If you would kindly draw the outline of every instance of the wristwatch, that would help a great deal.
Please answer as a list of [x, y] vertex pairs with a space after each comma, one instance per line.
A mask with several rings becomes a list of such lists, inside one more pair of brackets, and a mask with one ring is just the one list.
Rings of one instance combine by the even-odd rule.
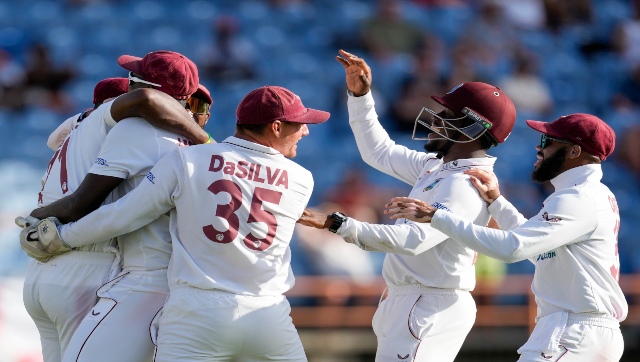
[[331, 225], [328, 229], [330, 231], [336, 234], [338, 230], [341, 226], [347, 219], [347, 217], [343, 214], [339, 212], [333, 212], [329, 217], [333, 219], [333, 221]]

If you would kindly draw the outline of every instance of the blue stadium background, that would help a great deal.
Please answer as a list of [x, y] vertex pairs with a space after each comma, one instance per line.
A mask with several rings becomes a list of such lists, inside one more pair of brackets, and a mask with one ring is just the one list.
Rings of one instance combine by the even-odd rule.
[[[344, 72], [334, 58], [340, 45], [369, 60], [371, 56], [356, 38], [359, 24], [377, 11], [375, 1], [338, 0], [294, 1], [132, 1], [4, 1], [0, 2], [0, 47], [10, 54], [17, 63], [25, 64], [27, 51], [38, 42], [48, 49], [55, 66], [71, 66], [76, 74], [61, 89], [74, 108], [65, 113], [33, 104], [21, 110], [0, 109], [0, 210], [2, 217], [0, 224], [0, 275], [22, 275], [27, 259], [16, 244], [17, 228], [12, 225], [14, 216], [34, 208], [39, 179], [52, 153], [45, 145], [47, 136], [64, 118], [91, 105], [93, 85], [102, 78], [127, 75], [116, 63], [117, 56], [124, 54], [142, 56], [150, 51], [164, 49], [178, 51], [199, 62], [199, 47], [213, 43], [215, 20], [222, 16], [234, 17], [239, 33], [255, 50], [255, 78], [222, 82], [204, 75], [200, 81], [210, 89], [214, 100], [212, 118], [206, 129], [218, 140], [233, 133], [236, 105], [249, 90], [267, 84], [284, 86], [299, 94], [307, 106], [331, 111], [332, 117], [328, 123], [310, 127], [311, 135], [300, 142], [298, 162], [313, 172], [317, 184], [311, 205], [319, 203], [325, 193], [336, 185], [348, 169], [362, 169], [371, 183], [406, 193], [410, 188], [364, 165], [359, 156], [348, 123], [345, 101]], [[550, 121], [560, 115], [576, 112], [593, 113], [605, 120], [621, 135], [627, 128], [640, 122], [638, 107], [622, 113], [609, 105], [618, 87], [630, 78], [630, 72], [616, 52], [603, 51], [587, 58], [580, 48], [588, 40], [608, 40], [616, 26], [632, 17], [632, 6], [628, 1], [596, 0], [590, 2], [593, 12], [592, 21], [567, 26], [555, 34], [544, 28], [519, 30], [514, 33], [521, 45], [540, 57], [540, 76], [549, 86], [555, 105], [551, 113], [519, 112], [516, 127], [506, 144], [489, 152], [499, 158], [496, 170], [507, 195], [529, 215], [539, 209], [545, 190], [534, 187], [529, 179], [539, 135], [526, 127], [524, 120], [531, 118]], [[605, 181], [617, 196], [622, 220], [619, 238], [622, 273], [638, 272], [640, 268], [640, 250], [634, 228], [640, 223], [640, 191], [637, 177], [626, 165], [615, 160], [604, 162]], [[429, 6], [409, 1], [401, 1], [404, 18], [441, 39], [445, 45], [454, 44], [478, 17], [479, 1], [458, 2], [465, 6]], [[391, 104], [399, 94], [406, 71], [399, 67], [392, 70], [373, 64], [375, 94], [380, 105]], [[380, 107], [381, 120], [394, 139], [410, 148], [422, 149], [422, 142], [410, 140], [410, 131], [396, 129], [393, 119]], [[483, 69], [483, 80], [491, 83], [510, 73], [515, 65], [507, 60], [489, 69]], [[509, 272], [532, 272], [527, 262], [509, 266]], [[301, 273], [309, 272], [301, 261], [293, 266]], [[447, 71], [446, 58], [442, 73]]]

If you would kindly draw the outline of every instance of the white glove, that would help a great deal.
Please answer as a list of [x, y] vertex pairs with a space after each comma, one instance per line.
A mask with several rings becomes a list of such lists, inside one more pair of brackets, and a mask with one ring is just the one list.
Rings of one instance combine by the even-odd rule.
[[40, 220], [40, 219], [30, 216], [23, 217], [21, 216], [17, 216], [15, 220], [16, 225], [22, 228], [23, 228], [38, 224]]
[[23, 229], [20, 239], [21, 246], [28, 255], [40, 261], [45, 262], [52, 257], [73, 250], [61, 239], [56, 226], [61, 224], [58, 219], [54, 217], [50, 217], [42, 220], [35, 226], [35, 231], [33, 226]]

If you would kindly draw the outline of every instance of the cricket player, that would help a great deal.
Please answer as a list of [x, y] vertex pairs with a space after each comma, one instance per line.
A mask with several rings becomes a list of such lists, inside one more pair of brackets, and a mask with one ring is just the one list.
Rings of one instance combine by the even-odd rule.
[[[325, 122], [329, 117], [329, 113], [305, 107], [298, 96], [283, 87], [265, 86], [249, 92], [237, 107], [236, 134], [220, 143], [179, 149], [163, 158], [146, 176], [139, 186], [117, 202], [99, 209], [75, 223], [60, 226], [58, 237], [53, 221], [47, 220], [38, 224], [38, 241], [53, 248], [68, 246], [73, 247], [134, 230], [170, 212], [173, 253], [168, 272], [171, 293], [159, 319], [158, 347], [155, 361], [306, 361], [305, 353], [290, 316], [290, 306], [283, 294], [293, 286], [294, 279], [290, 265], [291, 255], [289, 245], [295, 225], [307, 204], [313, 188], [312, 173], [288, 159], [295, 157], [298, 140], [310, 134], [307, 125]], [[118, 333], [125, 333], [128, 325], [125, 321]]]
[[[164, 221], [164, 239], [148, 251], [137, 243], [131, 243], [129, 248], [118, 245], [124, 260], [122, 261], [125, 271], [107, 285], [105, 280], [91, 290], [93, 303], [89, 303], [89, 310], [81, 315], [85, 318], [76, 331], [64, 355], [70, 360], [82, 360], [99, 361], [97, 355], [105, 356], [103, 360], [134, 361], [150, 360], [153, 352], [153, 346], [149, 339], [147, 326], [164, 301], [167, 292], [166, 271], [170, 250], [168, 232], [168, 219]], [[89, 137], [75, 137], [81, 142], [95, 141], [90, 144], [100, 150], [94, 151], [88, 172], [74, 193], [42, 208], [34, 210], [31, 215], [40, 218], [49, 215], [53, 215], [64, 221], [76, 220], [97, 208], [112, 190], [116, 189], [111, 196], [116, 199], [134, 187], [160, 157], [177, 147], [191, 144], [190, 140], [181, 135], [154, 127], [134, 113], [128, 115], [109, 131], [104, 140], [97, 142]], [[185, 108], [187, 99], [195, 92], [198, 86], [197, 67], [183, 55], [173, 52], [159, 51], [149, 53], [143, 58], [123, 56], [118, 59], [119, 63], [130, 70], [129, 81], [131, 92], [98, 108], [87, 120], [101, 111], [108, 117], [115, 117], [114, 110], [102, 107], [119, 104], [121, 99], [131, 100], [129, 95], [136, 93], [152, 93], [159, 104], [147, 104], [154, 108], [149, 111], [163, 121], [168, 116], [172, 123], [181, 122], [191, 127], [196, 127], [210, 140], [209, 135], [200, 128]], [[127, 300], [138, 309], [136, 302], [145, 303], [145, 307], [134, 314], [142, 320], [136, 325], [132, 319], [128, 320], [127, 335], [111, 331], [111, 338], [122, 338], [121, 348], [104, 350], [103, 342], [108, 340], [100, 333], [110, 334], [105, 327], [97, 328], [97, 324], [108, 313], [91, 309], [96, 303], [96, 289], [101, 288], [97, 295], [102, 298], [97, 302], [100, 307], [111, 305], [103, 300], [112, 297], [111, 302]], [[131, 269], [147, 271], [152, 270], [158, 277], [138, 274], [123, 278]], [[148, 288], [139, 287], [140, 294], [130, 292], [129, 284], [144, 284]], [[115, 309], [110, 315], [110, 321], [117, 320], [120, 309]], [[141, 294], [149, 297], [155, 303], [134, 299]], [[118, 288], [111, 288], [118, 281], [118, 287], [128, 291], [115, 296]], [[162, 239], [163, 234], [152, 229], [152, 236]], [[139, 354], [125, 350], [130, 343]], [[66, 286], [67, 280], [59, 280], [56, 287]], [[117, 353], [125, 353], [130, 359], [121, 359]], [[142, 238], [134, 233], [122, 238]], [[135, 104], [125, 102], [124, 106], [136, 109]], [[142, 254], [143, 261], [134, 258], [138, 253]], [[74, 307], [71, 299], [63, 302]], [[79, 153], [84, 157], [91, 157], [83, 152]], [[76, 274], [74, 279], [79, 279], [82, 275]], [[62, 256], [74, 254], [75, 250]], [[88, 339], [89, 334], [95, 339]], [[63, 143], [61, 154], [65, 147]]]
[[[115, 100], [101, 104], [105, 100], [127, 92], [129, 80], [125, 78], [109, 78], [98, 83], [94, 90], [94, 106], [98, 106], [91, 112], [84, 112], [73, 118], [63, 143], [56, 141], [60, 134], [50, 137], [53, 143], [60, 143], [42, 179], [42, 188], [38, 195], [38, 210], [31, 215], [40, 218], [50, 215], [46, 210], [66, 195], [74, 195], [93, 163], [107, 134], [116, 123], [127, 117], [141, 116], [165, 127], [182, 130], [187, 134], [203, 139], [201, 134], [193, 133], [193, 121], [178, 103], [166, 104], [166, 94], [151, 90], [138, 90], [123, 95]], [[110, 275], [119, 270], [113, 241], [105, 240], [93, 245], [82, 247], [64, 255], [38, 260], [31, 260], [27, 270], [23, 296], [25, 307], [37, 326], [40, 333], [44, 362], [60, 361], [75, 329], [97, 301], [96, 290], [108, 280]], [[74, 210], [86, 214], [92, 210], [80, 211], [82, 205], [69, 204], [59, 216], [70, 221]], [[97, 208], [107, 195], [106, 193], [92, 208]], [[64, 134], [67, 130], [66, 125], [55, 132]]]
[[620, 267], [617, 240], [620, 223], [619, 212], [615, 196], [601, 181], [603, 175], [601, 164], [613, 151], [615, 146], [615, 133], [606, 123], [594, 116], [586, 114], [572, 114], [561, 117], [550, 123], [528, 120], [526, 124], [542, 134], [532, 177], [537, 182], [550, 181], [556, 190], [544, 202], [542, 208], [536, 216], [527, 220], [501, 195], [495, 175], [484, 170], [470, 170], [471, 180], [486, 201], [490, 203], [489, 210], [498, 223], [501, 230], [490, 229], [475, 225], [455, 210], [440, 210], [422, 201], [408, 198], [393, 198], [385, 211], [393, 219], [405, 218], [420, 222], [431, 222], [432, 227], [479, 252], [507, 262], [515, 262], [527, 259], [536, 266], [532, 286], [537, 305], [536, 326], [527, 342], [518, 350], [520, 361], [605, 362], [620, 361], [625, 344], [618, 324], [627, 317], [628, 305], [618, 284]]
[[187, 104], [187, 108], [192, 115], [196, 122], [200, 127], [204, 128], [208, 122], [210, 118], [210, 108], [213, 101], [209, 91], [204, 85], [200, 84], [196, 92], [188, 99]]
[[[326, 228], [365, 250], [386, 252], [382, 273], [388, 287], [388, 297], [381, 302], [373, 318], [373, 328], [378, 340], [376, 361], [453, 361], [475, 321], [476, 307], [470, 292], [475, 287], [475, 273], [474, 264], [477, 254], [471, 249], [424, 224], [399, 221], [394, 225], [377, 225], [361, 222], [337, 212], [329, 215], [308, 209], [300, 220], [302, 224], [318, 228]], [[427, 139], [425, 147], [427, 153], [414, 151], [394, 143], [378, 121], [370, 89], [371, 72], [365, 61], [345, 51], [340, 51], [339, 61], [345, 69], [348, 91], [349, 121], [362, 157], [370, 165], [413, 186], [410, 196], [464, 215], [478, 225], [487, 226], [490, 217], [486, 204], [471, 185], [463, 171], [472, 168], [492, 170], [496, 158], [486, 155], [487, 149], [505, 141], [515, 124], [516, 112], [513, 103], [500, 89], [486, 83], [474, 82], [461, 84], [442, 97], [432, 96], [444, 109], [439, 113], [425, 107], [416, 120], [413, 139]], [[426, 138], [417, 138], [420, 126], [426, 127], [429, 132]]]

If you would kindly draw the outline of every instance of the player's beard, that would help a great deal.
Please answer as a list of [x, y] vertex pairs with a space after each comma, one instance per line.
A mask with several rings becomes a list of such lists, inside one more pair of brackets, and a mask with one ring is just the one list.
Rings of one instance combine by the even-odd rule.
[[537, 169], [534, 170], [531, 174], [532, 180], [536, 182], [541, 183], [548, 181], [554, 178], [560, 174], [561, 170], [566, 158], [567, 150], [565, 147], [559, 149], [552, 155], [542, 160]]
[[[432, 153], [436, 153], [439, 158], [445, 157], [451, 147], [455, 142], [451, 140], [443, 139], [434, 139], [427, 142], [424, 146], [425, 151]], [[455, 140], [459, 138], [460, 134], [456, 132], [451, 138]]]

